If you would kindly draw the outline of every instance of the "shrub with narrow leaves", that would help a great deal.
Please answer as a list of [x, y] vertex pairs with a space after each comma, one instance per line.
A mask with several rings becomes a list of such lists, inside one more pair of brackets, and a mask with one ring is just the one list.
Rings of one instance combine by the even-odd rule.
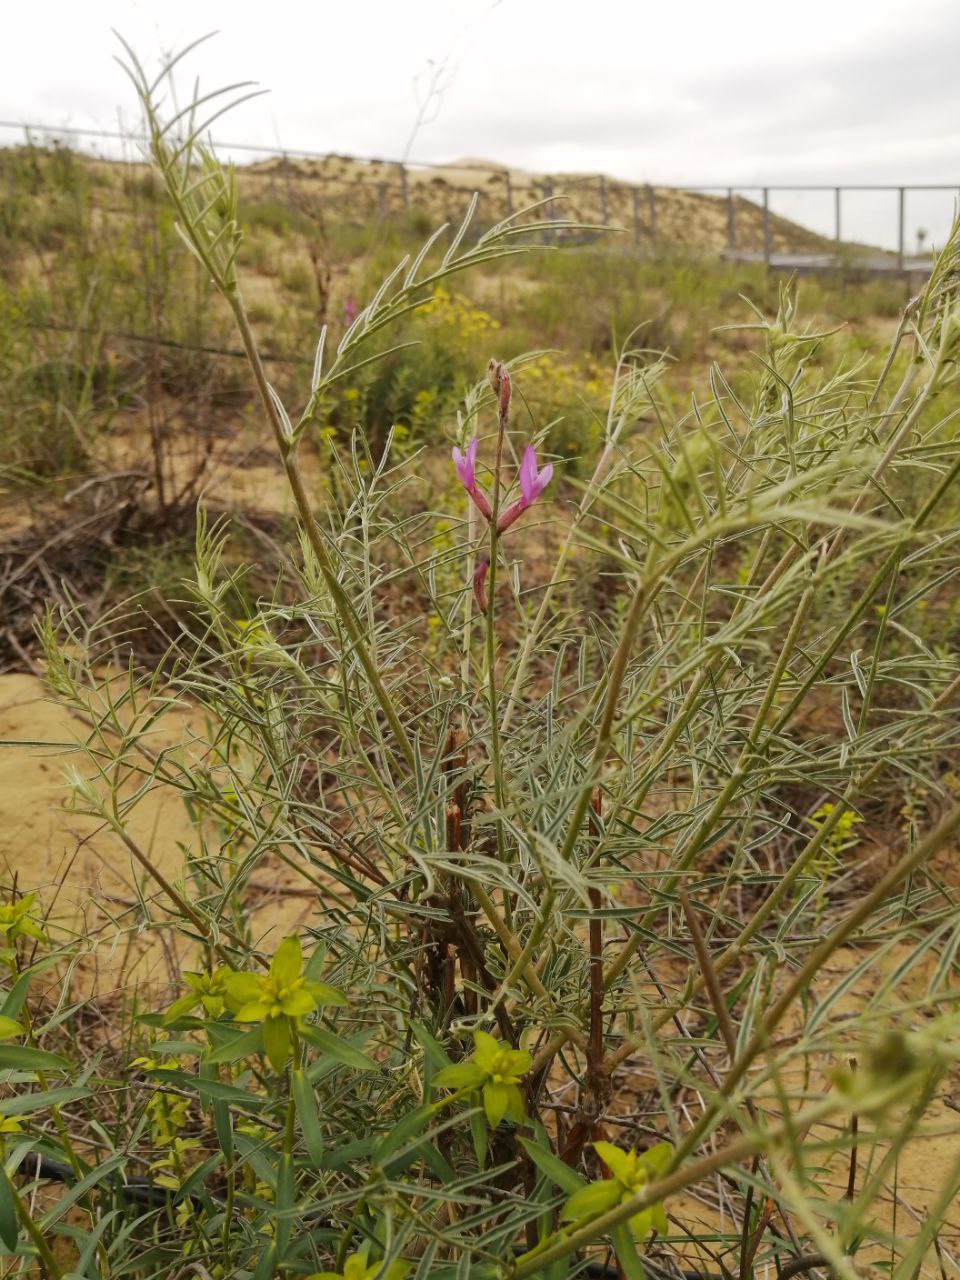
[[[119, 1032], [84, 1058], [84, 1002], [70, 984], [86, 943], [61, 946], [27, 900], [12, 895], [0, 918], [8, 977], [0, 1002], [5, 1168], [0, 1175], [0, 1241], [52, 1277], [335, 1277], [339, 1280], [551, 1280], [617, 1264], [630, 1279], [693, 1267], [746, 1278], [819, 1267], [849, 1280], [879, 1260], [893, 1280], [911, 1280], [934, 1261], [958, 1176], [950, 1170], [921, 1214], [891, 1233], [880, 1201], [917, 1133], [953, 1123], [935, 1104], [957, 1062], [956, 968], [960, 923], [936, 862], [960, 832], [960, 809], [940, 770], [960, 747], [960, 659], [951, 635], [934, 649], [909, 624], [922, 600], [935, 612], [957, 580], [960, 227], [956, 227], [875, 377], [830, 356], [829, 335], [801, 323], [793, 284], [749, 322], [759, 359], [732, 382], [714, 367], [688, 410], [677, 414], [663, 387], [665, 363], [627, 342], [617, 354], [596, 456], [575, 486], [553, 462], [552, 431], [522, 407], [526, 361], [491, 358], [423, 459], [372, 445], [362, 428], [340, 449], [325, 414], [334, 387], [353, 384], [388, 339], [451, 275], [535, 246], [565, 225], [526, 209], [486, 232], [440, 230], [356, 312], [334, 351], [322, 331], [298, 407], [271, 385], [245, 308], [237, 183], [202, 144], [208, 98], [163, 118], [164, 74], [153, 80], [127, 50], [156, 165], [186, 243], [235, 323], [294, 504], [294, 535], [278, 556], [276, 589], [250, 606], [224, 523], [200, 515], [188, 617], [157, 670], [110, 671], [122, 640], [67, 609], [42, 625], [48, 684], [81, 721], [86, 764], [71, 775], [76, 805], [121, 839], [137, 872], [131, 927], [164, 934], [186, 971], [148, 1006], [132, 995]], [[168, 874], [142, 839], [141, 804], [174, 796], [193, 822], [180, 873]], [[282, 871], [304, 904], [303, 925], [289, 936], [254, 906]], [[860, 850], [910, 787], [910, 839], [870, 861]], [[723, 1213], [703, 1227], [683, 1206], [721, 1186]], [[299, 462], [315, 446], [321, 475], [307, 483]], [[878, 950], [896, 961], [877, 985]], [[53, 1181], [73, 1187], [50, 1209]], [[183, 706], [199, 712], [183, 742]]]

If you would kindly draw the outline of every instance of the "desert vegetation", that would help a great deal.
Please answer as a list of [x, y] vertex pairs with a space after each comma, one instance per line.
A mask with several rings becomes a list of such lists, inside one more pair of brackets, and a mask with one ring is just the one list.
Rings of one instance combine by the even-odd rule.
[[[156, 78], [124, 50], [150, 138], [150, 168], [99, 165], [62, 150], [5, 152], [2, 261], [4, 680], [42, 680], [58, 728], [39, 730], [33, 703], [4, 748], [18, 778], [37, 755], [64, 774], [75, 846], [46, 878], [38, 845], [8, 837], [0, 914], [0, 1239], [4, 1274], [85, 1277], [473, 1278], [915, 1276], [955, 1274], [960, 1257], [956, 853], [960, 811], [956, 582], [960, 224], [912, 299], [898, 284], [780, 281], [679, 249], [653, 257], [576, 237], [579, 220], [524, 207], [492, 224], [421, 228], [413, 215], [351, 221], [299, 191], [279, 202], [203, 145], [218, 94], [167, 115], [167, 64]], [[85, 897], [69, 874], [91, 843], [124, 874]]]

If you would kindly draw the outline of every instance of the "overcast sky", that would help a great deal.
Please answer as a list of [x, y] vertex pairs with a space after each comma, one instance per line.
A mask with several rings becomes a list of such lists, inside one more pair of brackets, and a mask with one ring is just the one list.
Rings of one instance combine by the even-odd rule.
[[[477, 156], [535, 170], [603, 171], [628, 180], [678, 184], [812, 182], [960, 183], [960, 4], [953, 0], [805, 0], [802, 5], [760, 0], [656, 0], [333, 0], [164, 0], [39, 0], [14, 6], [7, 1], [0, 61], [0, 119], [108, 128], [137, 122], [132, 93], [116, 63], [110, 27], [117, 27], [148, 62], [215, 27], [220, 33], [189, 60], [208, 89], [235, 79], [253, 79], [270, 92], [216, 125], [216, 136], [261, 144], [369, 155], [435, 161]], [[410, 142], [418, 111], [416, 85], [427, 87], [431, 66], [445, 66], [440, 98]], [[953, 196], [913, 199], [911, 224], [947, 219]], [[828, 201], [808, 197], [808, 222], [829, 217]], [[849, 209], [855, 221], [864, 199], [852, 196]]]

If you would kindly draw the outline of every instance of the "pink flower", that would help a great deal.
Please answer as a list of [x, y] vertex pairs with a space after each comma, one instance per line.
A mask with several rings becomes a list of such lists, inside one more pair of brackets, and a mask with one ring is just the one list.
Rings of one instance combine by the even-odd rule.
[[464, 455], [456, 446], [452, 450], [452, 456], [458, 476], [463, 486], [485, 518], [489, 520], [491, 516], [491, 510], [486, 497], [478, 487], [475, 476], [475, 464], [479, 441], [476, 435], [470, 442]]
[[525, 505], [529, 506], [538, 498], [551, 480], [553, 472], [553, 464], [547, 464], [542, 471], [538, 471], [535, 449], [533, 445], [528, 445], [525, 450], [519, 471], [519, 483]]
[[533, 445], [528, 445], [525, 450], [519, 471], [518, 478], [521, 497], [502, 514], [498, 521], [498, 533], [502, 533], [512, 525], [526, 509], [538, 499], [552, 478], [553, 470], [552, 464], [547, 464], [542, 470], [538, 470], [535, 450]]
[[479, 443], [478, 437], [475, 436], [468, 445], [465, 456], [456, 446], [452, 450], [452, 456], [458, 476], [465, 489], [469, 492], [475, 485], [475, 464]]

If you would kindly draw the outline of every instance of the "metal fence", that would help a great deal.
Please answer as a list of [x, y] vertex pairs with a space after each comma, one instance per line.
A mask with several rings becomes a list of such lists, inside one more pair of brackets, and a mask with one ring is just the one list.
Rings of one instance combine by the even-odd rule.
[[[371, 171], [361, 184], [378, 217], [416, 206], [424, 184], [416, 179], [429, 173], [485, 175], [486, 190], [479, 190], [478, 215], [490, 223], [513, 213], [532, 196], [541, 203], [542, 217], [549, 221], [568, 215], [559, 202], [575, 200], [588, 205], [598, 225], [631, 233], [635, 245], [654, 248], [660, 240], [658, 212], [667, 200], [681, 194], [705, 197], [725, 205], [726, 225], [724, 256], [739, 261], [762, 261], [768, 265], [801, 268], [848, 266], [871, 271], [912, 271], [929, 266], [929, 257], [908, 254], [906, 243], [906, 210], [908, 193], [933, 192], [960, 193], [960, 184], [802, 184], [740, 185], [686, 184], [670, 187], [616, 181], [602, 175], [564, 176], [561, 189], [556, 178], [535, 178], [488, 163], [444, 164], [348, 155], [300, 149], [271, 149], [260, 145], [223, 140], [215, 144], [220, 154], [258, 157], [273, 164], [271, 171], [243, 171], [285, 185], [290, 198], [294, 182], [330, 180], [329, 172], [299, 168], [298, 161], [364, 164]], [[828, 252], [792, 252], [774, 248], [772, 196], [791, 193], [825, 193], [833, 199], [833, 250]], [[892, 193], [896, 196], [897, 221], [896, 252], [889, 254], [860, 245], [853, 254], [843, 240], [843, 197], [853, 192]], [[138, 133], [0, 120], [0, 130], [21, 135], [26, 143], [48, 145], [70, 139], [87, 139], [132, 145], [146, 142]], [[752, 225], [759, 219], [761, 234], [757, 248], [741, 243], [739, 209], [749, 209]], [[123, 155], [99, 157], [106, 159], [129, 159]], [[748, 201], [744, 192], [758, 197]]]
[[834, 224], [833, 237], [838, 254], [843, 247], [843, 194], [852, 192], [895, 193], [897, 213], [896, 268], [900, 270], [915, 269], [919, 259], [909, 257], [906, 248], [906, 198], [909, 193], [934, 192], [948, 192], [960, 197], [960, 184], [854, 184], [839, 185], [817, 184], [784, 184], [765, 186], [742, 186], [725, 190], [728, 212], [728, 248], [732, 254], [738, 253], [735, 214], [735, 194], [744, 191], [759, 192], [763, 227], [763, 258], [769, 264], [773, 258], [770, 230], [770, 196], [775, 193], [827, 193], [833, 196]]

